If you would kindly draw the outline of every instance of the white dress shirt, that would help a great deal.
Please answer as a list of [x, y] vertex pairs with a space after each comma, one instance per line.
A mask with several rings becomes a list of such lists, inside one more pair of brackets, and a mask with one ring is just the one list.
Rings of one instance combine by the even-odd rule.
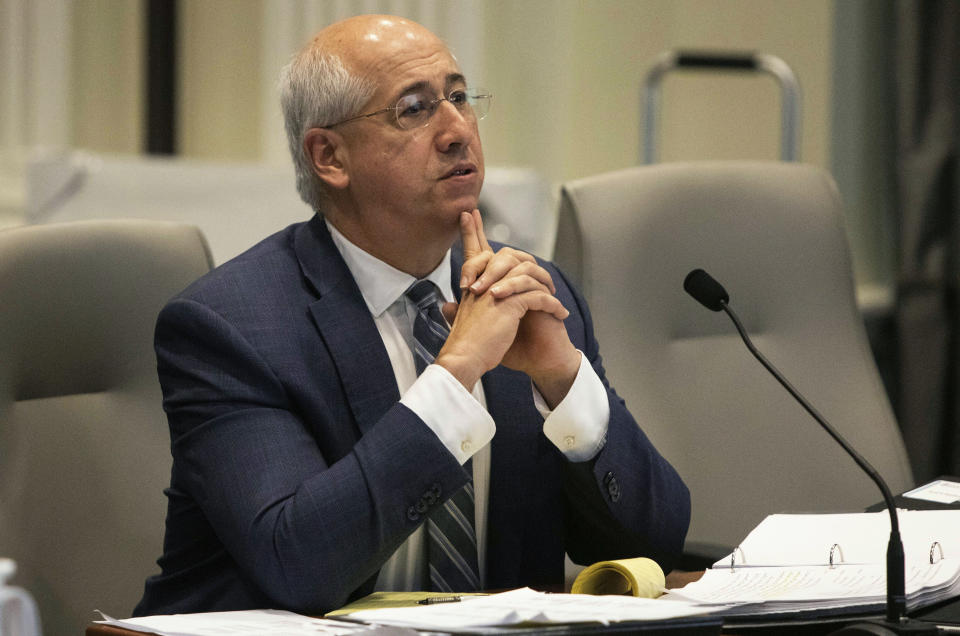
[[[490, 442], [495, 432], [495, 423], [487, 411], [482, 383], [478, 382], [470, 392], [443, 367], [432, 363], [417, 377], [413, 354], [413, 325], [417, 307], [403, 294], [416, 279], [369, 254], [350, 242], [334, 226], [327, 222], [333, 241], [355, 279], [382, 338], [395, 375], [402, 402], [422, 419], [461, 464], [472, 458], [479, 573], [482, 585], [485, 581], [485, 560], [490, 459]], [[566, 396], [552, 412], [531, 382], [536, 407], [544, 417], [544, 435], [572, 461], [586, 461], [595, 456], [605, 442], [609, 411], [605, 388], [583, 354], [577, 378]], [[426, 534], [422, 525], [396, 551], [382, 568], [376, 584], [377, 590], [423, 590], [429, 587], [426, 560]], [[451, 285], [450, 252], [427, 278], [436, 284], [445, 301], [455, 301]]]

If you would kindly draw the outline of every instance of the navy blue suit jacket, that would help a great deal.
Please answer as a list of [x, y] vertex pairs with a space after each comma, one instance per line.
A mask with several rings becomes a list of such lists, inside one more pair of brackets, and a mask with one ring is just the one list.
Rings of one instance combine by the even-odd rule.
[[[399, 393], [386, 350], [357, 286], [330, 237], [321, 216], [289, 227], [199, 279], [164, 308], [158, 320], [155, 344], [174, 458], [160, 575], [150, 577], [135, 615], [279, 607], [314, 614], [331, 610], [371, 591], [379, 568], [423, 520], [416, 507], [430, 490], [439, 487], [442, 501], [466, 482], [469, 476], [428, 427], [399, 401]], [[605, 448], [591, 462], [571, 463], [542, 435], [542, 419], [533, 404], [530, 381], [526, 375], [499, 366], [482, 378], [489, 411], [497, 425], [491, 448], [486, 584], [490, 589], [561, 584], [565, 551], [578, 563], [648, 554], [665, 565], [681, 550], [689, 518], [689, 493], [671, 466], [657, 453], [606, 381], [586, 305], [555, 267], [544, 262], [556, 284], [558, 297], [571, 313], [565, 324], [574, 345], [585, 353], [608, 389], [610, 417]], [[456, 290], [462, 257], [455, 246], [452, 267]]]

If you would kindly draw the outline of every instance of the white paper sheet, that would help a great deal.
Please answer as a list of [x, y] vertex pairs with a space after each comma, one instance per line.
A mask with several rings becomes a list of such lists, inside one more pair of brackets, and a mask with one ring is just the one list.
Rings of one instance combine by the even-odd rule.
[[663, 620], [708, 613], [718, 608], [680, 601], [656, 600], [622, 596], [598, 596], [542, 593], [526, 588], [484, 597], [465, 598], [460, 602], [408, 608], [365, 610], [350, 614], [351, 618], [379, 624], [403, 626], [438, 631], [512, 625], [523, 623], [564, 623], [597, 622], [605, 624], [612, 622], [632, 620]]
[[[839, 547], [834, 550], [835, 563], [860, 564], [871, 563], [884, 564], [890, 531], [890, 519], [887, 511], [869, 513], [821, 514], [776, 514], [768, 516], [742, 541], [734, 554], [736, 565], [762, 566], [801, 565], [828, 565], [831, 549], [835, 545]], [[897, 510], [906, 564], [929, 563], [931, 547], [935, 542], [940, 545], [935, 557], [941, 554], [948, 558], [960, 557], [960, 510]], [[713, 568], [726, 568], [730, 566], [730, 555], [715, 563]]]
[[296, 636], [300, 634], [314, 636], [326, 635], [338, 636], [366, 631], [370, 628], [363, 625], [351, 625], [336, 621], [309, 617], [281, 610], [249, 610], [241, 611], [168, 615], [142, 617], [118, 620], [101, 613], [105, 620], [96, 622], [140, 632], [153, 633], [162, 636], [234, 636], [238, 635], [261, 636]]
[[954, 503], [960, 500], [960, 483], [951, 481], [941, 480], [936, 480], [903, 494], [904, 498], [905, 497], [934, 502], [948, 504]]
[[[885, 565], [875, 564], [837, 566], [833, 568], [818, 566], [749, 567], [707, 570], [702, 578], [678, 590], [671, 590], [668, 596], [692, 602], [726, 604], [747, 604], [762, 603], [770, 606], [763, 608], [750, 607], [752, 613], [782, 611], [788, 608], [797, 610], [856, 605], [874, 605], [884, 603], [886, 598], [886, 578]], [[905, 586], [908, 597], [916, 604], [927, 594], [935, 596], [955, 594], [957, 587], [960, 561], [946, 559], [933, 565], [921, 564], [907, 565]]]

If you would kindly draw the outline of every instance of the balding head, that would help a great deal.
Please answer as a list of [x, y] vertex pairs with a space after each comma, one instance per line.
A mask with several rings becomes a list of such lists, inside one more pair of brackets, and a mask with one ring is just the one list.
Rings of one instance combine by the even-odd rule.
[[436, 46], [446, 47], [438, 37], [420, 24], [397, 16], [381, 15], [362, 15], [349, 18], [329, 26], [319, 32], [307, 46], [320, 49], [341, 59], [350, 71], [369, 79], [391, 59], [404, 50], [412, 47], [419, 49]]
[[294, 56], [281, 72], [280, 83], [281, 101], [289, 147], [295, 166], [298, 192], [303, 200], [315, 210], [321, 210], [325, 196], [324, 185], [313, 171], [311, 161], [303, 146], [305, 133], [312, 128], [329, 126], [359, 114], [365, 105], [373, 99], [392, 59], [399, 52], [410, 47], [445, 46], [439, 38], [423, 26], [401, 17], [385, 15], [362, 15], [348, 18], [324, 28]]

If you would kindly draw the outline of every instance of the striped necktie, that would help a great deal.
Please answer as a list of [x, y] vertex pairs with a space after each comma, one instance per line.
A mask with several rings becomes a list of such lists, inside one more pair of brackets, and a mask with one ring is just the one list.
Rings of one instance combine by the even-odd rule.
[[[474, 492], [472, 480], [448, 499], [441, 508], [435, 510], [427, 517], [428, 545], [428, 561], [432, 591], [465, 592], [479, 590], [480, 586], [474, 516]], [[427, 280], [421, 280], [413, 284], [406, 292], [406, 296], [415, 304], [417, 311], [413, 329], [414, 343], [414, 357], [418, 375], [433, 361], [450, 332], [440, 310], [441, 296], [435, 284]], [[470, 462], [464, 467], [470, 471]]]

